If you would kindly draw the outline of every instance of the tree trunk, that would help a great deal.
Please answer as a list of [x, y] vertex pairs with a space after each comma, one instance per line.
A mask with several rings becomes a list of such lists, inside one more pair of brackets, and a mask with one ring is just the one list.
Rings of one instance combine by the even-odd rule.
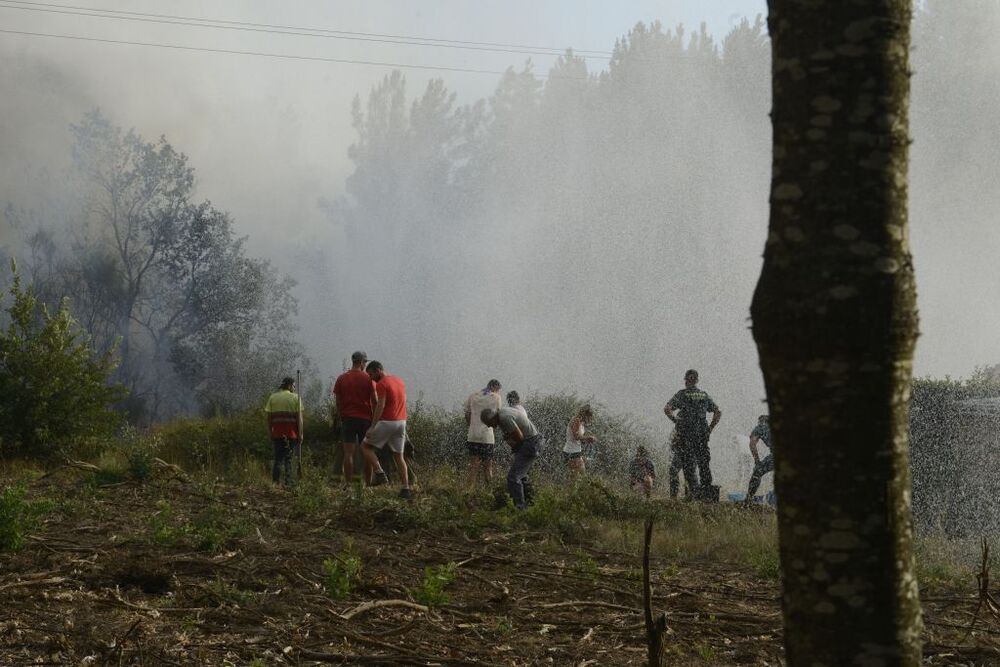
[[921, 620], [913, 557], [907, 429], [913, 349], [917, 333], [914, 279], [907, 232], [908, 60], [911, 2], [907, 0], [769, 0], [769, 24], [773, 54], [773, 158], [770, 225], [762, 272], [752, 304], [753, 327], [768, 396], [776, 455], [776, 476], [786, 650], [789, 665], [919, 665]]

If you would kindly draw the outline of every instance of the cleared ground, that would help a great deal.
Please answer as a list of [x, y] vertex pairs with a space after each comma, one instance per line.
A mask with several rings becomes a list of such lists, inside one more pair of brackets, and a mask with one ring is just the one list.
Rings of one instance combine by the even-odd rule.
[[[49, 498], [51, 505], [20, 551], [0, 554], [0, 664], [254, 665], [295, 664], [494, 665], [645, 665], [639, 537], [642, 514], [654, 508], [659, 512], [652, 567], [656, 610], [667, 613], [669, 664], [782, 665], [780, 602], [773, 549], [762, 543], [773, 529], [773, 517], [764, 511], [644, 501], [587, 481], [573, 493], [544, 492], [533, 510], [521, 517], [490, 495], [466, 496], [448, 478], [428, 482], [412, 503], [396, 499], [391, 488], [363, 492], [330, 485], [314, 475], [292, 493], [264, 486], [231, 486], [161, 469], [152, 482], [104, 485], [92, 471], [62, 469], [30, 483], [28, 499]], [[978, 597], [970, 588], [936, 578], [925, 585], [927, 664], [997, 664], [1000, 660], [1000, 623], [984, 610], [969, 634]]]

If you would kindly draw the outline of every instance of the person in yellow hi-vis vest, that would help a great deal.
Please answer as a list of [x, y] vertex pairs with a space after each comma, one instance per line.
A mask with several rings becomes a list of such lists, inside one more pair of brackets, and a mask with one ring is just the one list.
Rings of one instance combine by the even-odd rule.
[[303, 435], [303, 411], [301, 399], [297, 393], [294, 379], [287, 377], [282, 380], [279, 390], [269, 396], [264, 409], [267, 415], [268, 431], [274, 447], [274, 455], [272, 471], [272, 479], [275, 484], [281, 483], [281, 473], [284, 469], [284, 485], [291, 483], [291, 465], [293, 452], [298, 450], [301, 446]]

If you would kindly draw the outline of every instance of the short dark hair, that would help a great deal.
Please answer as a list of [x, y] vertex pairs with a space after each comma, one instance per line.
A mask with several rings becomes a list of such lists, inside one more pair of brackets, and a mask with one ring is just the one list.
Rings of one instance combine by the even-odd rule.
[[288, 389], [295, 385], [295, 381], [293, 377], [286, 377], [282, 379], [280, 386], [281, 389]]
[[486, 386], [487, 389], [491, 391], [501, 391], [502, 387], [501, 383], [495, 379], [490, 379]]
[[366, 371], [384, 371], [383, 365], [378, 361], [369, 361], [366, 367]]
[[361, 351], [356, 351], [351, 354], [352, 364], [358, 364], [367, 361], [367, 356], [365, 352]]
[[485, 424], [492, 422], [496, 418], [498, 414], [496, 410], [491, 408], [484, 408], [480, 413], [480, 420]]
[[759, 424], [760, 423], [767, 423], [769, 420], [769, 415], [767, 414], [763, 414], [758, 417]]
[[512, 406], [516, 405], [520, 403], [520, 398], [519, 393], [513, 390], [507, 393], [506, 398], [508, 405]]
[[699, 377], [698, 371], [693, 369], [688, 369], [685, 373], [684, 377], [686, 381], [689, 377], [693, 377], [694, 380], [697, 380]]

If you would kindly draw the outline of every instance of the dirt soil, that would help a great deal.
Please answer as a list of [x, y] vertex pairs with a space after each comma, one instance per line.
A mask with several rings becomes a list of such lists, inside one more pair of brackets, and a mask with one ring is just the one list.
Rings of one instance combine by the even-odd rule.
[[[15, 554], [0, 554], [0, 664], [181, 665], [363, 664], [368, 665], [638, 665], [646, 663], [639, 554], [610, 552], [560, 542], [544, 532], [491, 533], [488, 529], [473, 538], [401, 528], [391, 511], [371, 515], [322, 512], [303, 518], [292, 517], [290, 494], [279, 489], [206, 488], [179, 476], [144, 485], [122, 484], [91, 490], [69, 471], [34, 482], [31, 495], [67, 497]], [[654, 609], [667, 614], [667, 664], [783, 665], [778, 582], [759, 578], [729, 563], [679, 562], [653, 558]], [[926, 597], [926, 664], [1000, 664], [1000, 622], [983, 610], [971, 635], [966, 635], [977, 606], [977, 596], [936, 591]], [[348, 537], [364, 566], [358, 583], [344, 599], [333, 600], [324, 587], [324, 560], [345, 552]], [[427, 608], [415, 602], [427, 568], [457, 563], [456, 578], [445, 589], [449, 601]], [[216, 534], [240, 525], [222, 544], [192, 546], [193, 536], [169, 532], [185, 521], [203, 515], [206, 507], [214, 508]]]

